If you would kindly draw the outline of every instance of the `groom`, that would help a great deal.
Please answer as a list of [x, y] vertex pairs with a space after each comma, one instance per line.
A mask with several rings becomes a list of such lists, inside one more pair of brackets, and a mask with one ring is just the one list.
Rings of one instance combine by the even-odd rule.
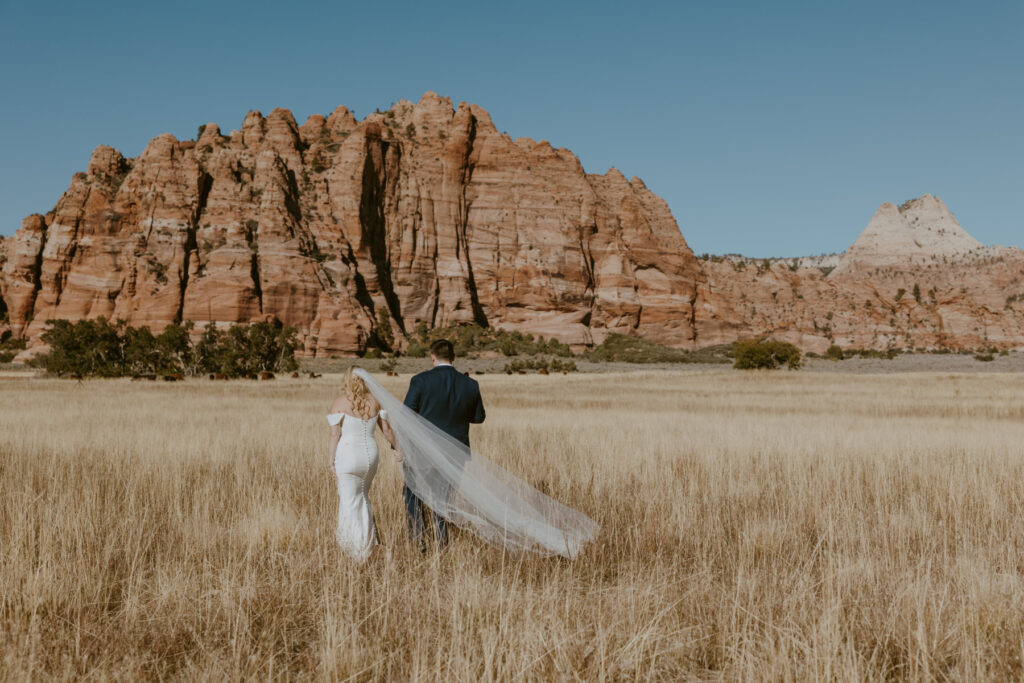
[[[444, 338], [431, 343], [430, 350], [433, 369], [417, 374], [412, 378], [404, 404], [449, 435], [469, 446], [469, 425], [482, 423], [486, 418], [478, 382], [455, 370], [453, 363], [455, 355], [452, 343]], [[403, 490], [410, 533], [413, 540], [423, 548], [424, 518], [426, 506], [405, 486]], [[440, 548], [448, 542], [447, 521], [432, 513], [436, 540]]]

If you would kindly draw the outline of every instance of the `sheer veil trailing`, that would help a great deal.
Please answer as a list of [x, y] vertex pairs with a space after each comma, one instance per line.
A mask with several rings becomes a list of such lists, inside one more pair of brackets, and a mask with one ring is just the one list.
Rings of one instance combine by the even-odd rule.
[[552, 499], [439, 429], [403, 404], [365, 370], [355, 371], [384, 410], [405, 457], [403, 465], [406, 484], [429, 508], [453, 524], [472, 531], [490, 543], [512, 549], [574, 557], [598, 532], [599, 526], [587, 516]]

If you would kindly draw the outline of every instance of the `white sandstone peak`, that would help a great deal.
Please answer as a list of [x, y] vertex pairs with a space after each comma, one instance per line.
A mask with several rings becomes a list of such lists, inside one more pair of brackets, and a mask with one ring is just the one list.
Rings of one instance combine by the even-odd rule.
[[854, 265], [871, 267], [918, 264], [946, 259], [965, 257], [983, 248], [982, 244], [963, 229], [941, 199], [928, 193], [919, 198], [912, 199], [899, 206], [891, 203], [882, 204], [858, 238], [844, 254], [835, 272], [841, 272]]

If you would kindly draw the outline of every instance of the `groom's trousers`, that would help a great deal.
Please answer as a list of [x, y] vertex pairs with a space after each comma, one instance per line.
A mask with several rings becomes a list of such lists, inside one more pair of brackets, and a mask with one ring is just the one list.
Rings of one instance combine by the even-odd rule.
[[429, 509], [407, 486], [403, 486], [403, 494], [406, 508], [409, 531], [411, 539], [423, 549], [425, 545], [424, 535], [425, 525], [425, 517], [428, 512], [432, 520], [435, 540], [440, 549], [448, 543], [448, 526], [446, 520]]

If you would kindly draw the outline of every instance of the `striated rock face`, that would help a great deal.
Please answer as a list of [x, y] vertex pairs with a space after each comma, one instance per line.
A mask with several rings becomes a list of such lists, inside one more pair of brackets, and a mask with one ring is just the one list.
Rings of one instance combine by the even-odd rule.
[[570, 151], [499, 133], [484, 110], [427, 93], [416, 105], [405, 101], [358, 122], [344, 106], [298, 125], [289, 111], [249, 112], [240, 129], [225, 136], [215, 123], [204, 125], [195, 141], [160, 134], [133, 160], [104, 145], [95, 150], [85, 173], [78, 173], [51, 212], [27, 217], [16, 235], [0, 243], [0, 335], [11, 332], [37, 342], [47, 320], [104, 316], [158, 329], [182, 320], [223, 324], [276, 318], [298, 329], [306, 356], [343, 355], [361, 352], [387, 324], [401, 348], [419, 323], [434, 327], [470, 322], [552, 336], [579, 347], [601, 342], [611, 332], [638, 335], [662, 344], [691, 349], [766, 334], [818, 352], [835, 343], [847, 348], [1024, 346], [1024, 251], [983, 246], [967, 234], [940, 200], [928, 195], [899, 207], [884, 203], [847, 253], [810, 258], [755, 261], [736, 256], [698, 261], [687, 246], [666, 204], [637, 178], [627, 179], [614, 168], [604, 175], [587, 174]]
[[836, 267], [807, 267], [796, 258], [789, 263], [738, 259], [703, 262], [711, 293], [705, 300], [723, 316], [737, 322], [751, 336], [769, 336], [796, 344], [806, 350], [821, 352], [834, 343], [844, 348], [1024, 348], [1024, 250], [1004, 247], [985, 247], [968, 234], [938, 198], [927, 195], [902, 205], [883, 204], [856, 242], [843, 254]]
[[100, 146], [49, 214], [29, 216], [13, 239], [4, 269], [2, 294], [14, 332], [36, 340], [48, 319], [104, 316], [158, 329], [174, 321], [231, 323], [276, 318], [299, 329], [306, 355], [350, 354], [365, 348], [379, 319], [389, 320], [400, 343], [420, 321], [432, 327], [472, 321], [552, 336], [580, 345], [600, 342], [609, 332], [635, 333], [665, 344], [692, 347], [728, 338], [731, 327], [700, 299], [707, 291], [705, 276], [665, 204], [637, 179], [628, 180], [614, 169], [604, 176], [587, 174], [572, 152], [526, 138], [513, 140], [497, 131], [485, 110], [427, 93], [417, 104], [403, 102], [358, 122], [345, 107], [297, 125], [289, 111], [249, 112], [240, 130], [224, 136], [215, 124], [206, 124], [195, 141], [160, 135], [135, 159], [126, 159], [114, 149]]

